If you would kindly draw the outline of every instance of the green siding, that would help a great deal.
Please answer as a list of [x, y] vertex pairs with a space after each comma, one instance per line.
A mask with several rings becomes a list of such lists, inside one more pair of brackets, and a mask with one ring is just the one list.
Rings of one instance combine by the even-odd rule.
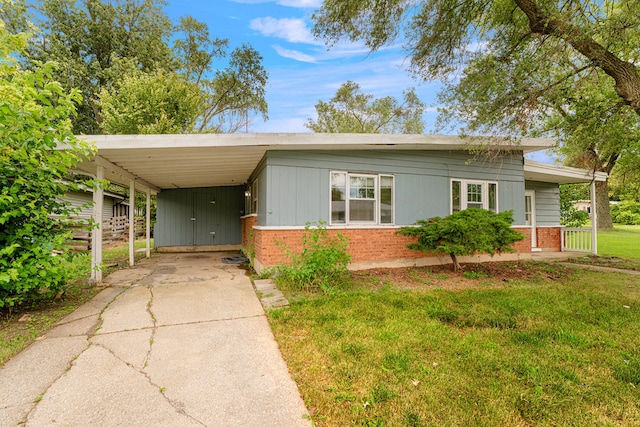
[[513, 153], [491, 162], [487, 160], [474, 160], [472, 155], [462, 152], [434, 151], [399, 151], [395, 150], [338, 151], [271, 151], [266, 154], [266, 170], [268, 190], [264, 218], [259, 211], [258, 224], [272, 226], [299, 226], [319, 220], [328, 221], [329, 213], [329, 175], [331, 170], [395, 175], [396, 224], [401, 225], [413, 224], [418, 219], [448, 215], [450, 207], [450, 178], [489, 180], [499, 182], [499, 210], [513, 210], [516, 224], [524, 224], [524, 185], [523, 158], [521, 153]]
[[244, 206], [244, 186], [231, 186], [229, 187], [217, 187], [163, 190], [158, 194], [157, 203], [157, 220], [154, 230], [154, 243], [156, 247], [171, 246], [193, 246], [241, 244], [241, 217]]
[[536, 225], [541, 226], [560, 226], [560, 212], [559, 185], [556, 183], [548, 183], [533, 181], [526, 181], [525, 186], [526, 190], [535, 190]]

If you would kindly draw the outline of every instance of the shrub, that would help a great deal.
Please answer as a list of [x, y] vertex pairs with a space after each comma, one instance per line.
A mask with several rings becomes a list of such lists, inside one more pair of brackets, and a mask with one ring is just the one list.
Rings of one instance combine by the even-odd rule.
[[348, 239], [339, 233], [333, 237], [329, 236], [324, 222], [306, 223], [305, 232], [302, 238], [302, 253], [293, 253], [286, 245], [284, 248], [290, 260], [289, 264], [279, 268], [276, 275], [276, 281], [295, 291], [320, 291], [326, 294], [333, 292], [346, 282], [348, 273], [347, 266], [350, 261], [350, 256], [347, 252]]
[[[65, 193], [77, 187], [64, 178], [82, 157], [91, 154], [88, 145], [79, 141], [71, 132], [70, 117], [80, 99], [78, 92], [64, 93], [59, 83], [51, 80], [53, 64], [35, 64], [33, 71], [22, 70], [15, 59], [25, 52], [27, 35], [10, 35], [0, 23], [0, 142], [0, 244], [0, 309], [9, 309], [30, 299], [54, 296], [63, 291], [70, 273], [63, 262], [68, 258], [64, 245], [68, 235], [67, 217], [73, 211], [60, 200]], [[63, 141], [69, 149], [56, 150], [57, 143]]]
[[611, 206], [611, 211], [612, 221], [617, 224], [628, 225], [640, 225], [640, 203], [635, 201], [630, 200], [626, 200]]
[[397, 233], [401, 235], [417, 237], [417, 243], [407, 244], [409, 248], [429, 253], [446, 253], [450, 255], [453, 261], [454, 271], [460, 271], [460, 266], [456, 256], [471, 255], [478, 253], [488, 253], [493, 256], [497, 252], [514, 252], [512, 245], [517, 241], [523, 240], [525, 236], [510, 227], [513, 221], [512, 211], [507, 211], [496, 214], [490, 211], [474, 208], [456, 212], [444, 218], [436, 217], [426, 220], [419, 220], [415, 225], [401, 228]]

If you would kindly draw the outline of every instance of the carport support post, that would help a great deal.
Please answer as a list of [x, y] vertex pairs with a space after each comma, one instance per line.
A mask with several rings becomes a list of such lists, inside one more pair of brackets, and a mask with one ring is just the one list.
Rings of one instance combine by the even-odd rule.
[[104, 171], [103, 166], [98, 165], [96, 168], [96, 186], [93, 193], [93, 218], [95, 228], [92, 229], [91, 238], [91, 249], [92, 253], [91, 272], [91, 280], [95, 283], [100, 283], [102, 280], [102, 243], [103, 203], [104, 191], [103, 187]]
[[597, 256], [597, 222], [596, 195], [595, 176], [591, 183], [590, 189], [591, 205], [592, 233], [592, 253]]
[[146, 258], [150, 258], [150, 228], [151, 230], [150, 223], [151, 217], [150, 213], [151, 203], [151, 198], [150, 189], [146, 188], [146, 216], [145, 220], [146, 228]]
[[130, 179], [129, 209], [129, 262], [130, 266], [134, 266], [135, 260], [135, 195], [135, 181]]

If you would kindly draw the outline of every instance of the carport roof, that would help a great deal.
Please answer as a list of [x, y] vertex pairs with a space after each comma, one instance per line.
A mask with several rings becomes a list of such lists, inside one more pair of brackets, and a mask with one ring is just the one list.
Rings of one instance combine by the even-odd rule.
[[481, 138], [465, 139], [455, 136], [431, 135], [333, 134], [300, 133], [276, 133], [272, 134], [200, 134], [178, 135], [108, 135], [82, 136], [86, 140], [95, 142], [98, 150], [96, 156], [84, 161], [77, 169], [94, 175], [98, 164], [106, 167], [105, 179], [128, 186], [129, 180], [134, 179], [139, 187], [156, 191], [163, 189], [235, 185], [244, 184], [267, 151], [274, 150], [464, 150], [474, 146], [482, 146], [486, 149], [518, 150], [526, 153], [552, 147], [555, 142], [550, 139], [523, 139], [515, 144], [499, 138]]

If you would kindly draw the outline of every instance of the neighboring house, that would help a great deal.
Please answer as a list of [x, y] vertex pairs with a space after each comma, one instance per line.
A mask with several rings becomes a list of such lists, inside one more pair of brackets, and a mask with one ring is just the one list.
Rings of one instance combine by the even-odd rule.
[[[589, 200], [578, 200], [573, 202], [573, 204], [574, 208], [580, 211], [586, 211], [589, 215], [590, 218], [591, 216], [591, 201]], [[609, 203], [611, 207], [612, 206], [620, 202], [616, 201], [610, 201]]]
[[[425, 135], [316, 134], [234, 134], [230, 135], [120, 135], [86, 137], [97, 142], [98, 154], [92, 161], [83, 163], [80, 168], [93, 174], [101, 167], [106, 178], [157, 195], [157, 221], [154, 233], [154, 245], [159, 251], [182, 250], [194, 251], [235, 249], [243, 245], [254, 253], [257, 270], [286, 262], [283, 244], [298, 251], [306, 223], [324, 221], [330, 233], [341, 233], [349, 238], [348, 249], [355, 267], [378, 265], [419, 265], [444, 261], [406, 248], [409, 238], [395, 235], [398, 228], [435, 216], [445, 216], [457, 210], [474, 207], [497, 211], [513, 210], [514, 227], [527, 237], [516, 245], [516, 258], [526, 258], [533, 251], [562, 251], [559, 199], [559, 183], [593, 182], [594, 176], [590, 171], [534, 162], [523, 159], [525, 153], [549, 148], [555, 142], [547, 139], [525, 139], [516, 145], [497, 138], [477, 142], [452, 136]], [[606, 180], [606, 174], [596, 173], [595, 180]]]
[[[79, 218], [88, 219], [92, 217], [93, 213], [93, 189], [89, 188], [85, 191], [75, 191], [67, 193], [63, 199], [70, 203], [71, 207], [80, 209], [77, 215]], [[105, 191], [102, 213], [104, 219], [109, 219], [113, 217], [128, 216], [129, 212], [129, 205], [127, 199], [122, 195]]]

